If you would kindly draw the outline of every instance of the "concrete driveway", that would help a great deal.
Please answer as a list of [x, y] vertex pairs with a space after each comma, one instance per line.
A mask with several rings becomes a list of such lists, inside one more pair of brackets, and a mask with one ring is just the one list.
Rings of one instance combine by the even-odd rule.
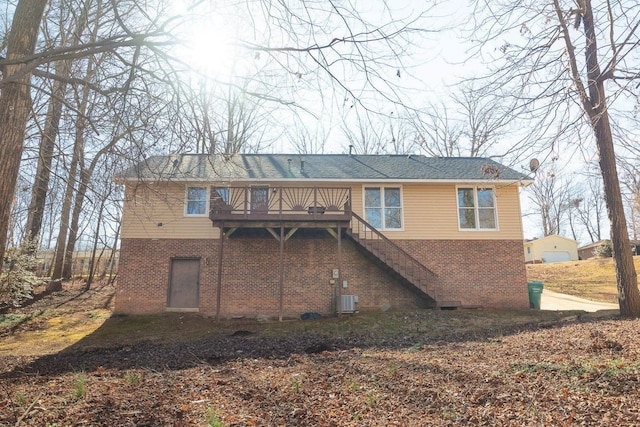
[[586, 312], [593, 312], [601, 310], [615, 310], [619, 309], [618, 304], [598, 302], [565, 294], [559, 293], [544, 289], [541, 296], [541, 310], [561, 311], [570, 310], [582, 310]]

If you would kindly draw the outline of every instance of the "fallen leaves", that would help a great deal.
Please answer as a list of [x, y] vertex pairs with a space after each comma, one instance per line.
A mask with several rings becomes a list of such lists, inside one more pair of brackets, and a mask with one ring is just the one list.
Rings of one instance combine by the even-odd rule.
[[[6, 392], [0, 406], [14, 409], [0, 414], [0, 423], [13, 424], [22, 415], [24, 425], [42, 425], [55, 422], [66, 425], [205, 425], [209, 408], [215, 407], [218, 420], [228, 426], [318, 425], [323, 426], [399, 425], [613, 425], [635, 425], [640, 417], [637, 402], [640, 397], [640, 350], [635, 338], [640, 332], [640, 321], [605, 320], [591, 323], [576, 323], [552, 329], [526, 331], [502, 337], [500, 345], [490, 340], [434, 344], [409, 351], [405, 348], [349, 347], [336, 340], [334, 350], [315, 354], [305, 354], [303, 346], [288, 357], [239, 357], [214, 365], [202, 363], [186, 368], [154, 370], [131, 368], [124, 371], [105, 362], [86, 372], [86, 399], [72, 400], [74, 372], [64, 370], [23, 375], [16, 371], [31, 371], [29, 366], [20, 366], [2, 380]], [[598, 347], [599, 354], [593, 354], [592, 341], [599, 334], [620, 344], [622, 348]], [[261, 340], [245, 339], [245, 354], [254, 354]], [[149, 352], [154, 348], [134, 346], [129, 352]], [[68, 363], [75, 356], [81, 363], [83, 354], [66, 355]], [[578, 338], [568, 347], [566, 335]], [[24, 403], [18, 403], [17, 394], [23, 395]], [[156, 348], [170, 356], [170, 349]], [[546, 346], [531, 345], [543, 341]], [[102, 357], [114, 357], [106, 352]], [[122, 379], [137, 378], [135, 382]]]
[[[637, 425], [640, 414], [640, 320], [598, 319], [538, 324], [534, 322], [514, 328], [492, 327], [490, 314], [480, 311], [447, 313], [418, 311], [396, 315], [390, 312], [372, 327], [358, 327], [346, 334], [329, 335], [311, 330], [263, 337], [260, 333], [238, 337], [220, 334], [182, 342], [131, 342], [113, 347], [73, 347], [49, 356], [0, 357], [0, 425], [185, 426], [219, 425], [232, 426], [436, 426], [478, 425], [507, 426]], [[397, 328], [385, 334], [384, 320]], [[82, 377], [82, 398], [76, 398], [79, 381]]]

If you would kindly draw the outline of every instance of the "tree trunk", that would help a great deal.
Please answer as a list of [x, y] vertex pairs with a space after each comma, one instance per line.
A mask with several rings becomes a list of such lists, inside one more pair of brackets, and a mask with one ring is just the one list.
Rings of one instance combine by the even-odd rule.
[[[3, 262], [10, 219], [11, 206], [14, 199], [14, 195], [23, 148], [25, 132], [31, 105], [30, 92], [29, 88], [31, 73], [24, 70], [27, 64], [18, 63], [5, 65], [0, 67], [3, 79], [1, 83], [0, 104], [0, 164], [3, 170], [3, 175], [0, 181], [0, 269]], [[7, 41], [7, 60], [18, 60], [34, 53], [40, 24], [47, 1], [43, 0], [20, 0], [16, 7]]]
[[573, 239], [577, 241], [577, 235], [574, 224], [574, 219], [571, 207], [570, 206], [568, 210], [569, 220], [569, 224]]
[[640, 293], [638, 289], [637, 276], [633, 260], [619, 181], [615, 156], [613, 138], [608, 113], [603, 78], [598, 60], [595, 28], [590, 0], [584, 0], [583, 5], [583, 23], [586, 40], [586, 59], [589, 97], [591, 109], [586, 110], [590, 118], [598, 149], [600, 170], [603, 178], [604, 190], [608, 216], [610, 223], [610, 229], [619, 298], [620, 313], [622, 317], [640, 317]]
[[598, 107], [603, 109], [593, 123], [599, 154], [599, 161], [603, 179], [608, 216], [610, 223], [610, 235], [612, 243], [616, 274], [616, 278], [619, 298], [620, 313], [622, 317], [640, 317], [640, 293], [638, 289], [637, 278], [627, 227], [617, 171], [612, 134], [608, 121], [606, 106]]
[[[40, 240], [40, 236], [50, 178], [55, 142], [58, 136], [60, 122], [67, 84], [65, 80], [70, 76], [72, 60], [68, 59], [56, 62], [56, 76], [61, 77], [54, 80], [48, 108], [45, 119], [45, 123], [40, 145], [37, 169], [28, 213], [27, 226], [27, 238]], [[69, 28], [70, 34], [82, 35], [88, 23], [87, 17], [91, 2], [85, 2], [81, 14], [75, 22], [74, 28]], [[66, 45], [68, 39], [70, 47], [78, 47], [81, 38], [75, 36], [69, 37], [63, 34], [62, 46]]]
[[[75, 136], [73, 153], [65, 195], [56, 252], [52, 282], [53, 286], [61, 286], [61, 280], [71, 278], [71, 268], [77, 230], [77, 220], [74, 221], [75, 215], [80, 216], [74, 207], [74, 216], [70, 224], [69, 219], [71, 214], [72, 204], [74, 199], [73, 195], [77, 178], [77, 172], [80, 164], [80, 171], [84, 170], [85, 131], [87, 126], [90, 89], [86, 84], [80, 92], [80, 99], [78, 100], [77, 117], [75, 124]], [[88, 60], [85, 80], [91, 81], [95, 73], [94, 62], [96, 57], [92, 57]], [[78, 189], [75, 206], [83, 203], [84, 195], [80, 195], [80, 189]], [[68, 233], [71, 245], [64, 244]], [[90, 40], [95, 40], [95, 29]]]
[[[54, 229], [57, 217], [56, 213], [54, 209], [49, 209], [48, 216], [48, 224], [46, 240], [46, 244], [43, 244], [44, 248], [48, 249], [52, 248], [53, 236], [55, 228]], [[51, 190], [48, 190], [48, 197], [52, 206], [53, 206], [55, 199], [55, 194], [51, 194]], [[51, 269], [50, 267], [47, 276], [50, 277]]]
[[[64, 275], [64, 261], [67, 254], [66, 245], [67, 234], [70, 227], [70, 219], [72, 206], [74, 198], [73, 195], [76, 181], [78, 166], [84, 151], [84, 125], [83, 127], [85, 110], [79, 108], [78, 120], [76, 122], [76, 137], [74, 143], [73, 151], [61, 213], [59, 229], [56, 244], [55, 256], [53, 266], [53, 270], [48, 288], [49, 291], [62, 290], [62, 280], [69, 277]], [[72, 253], [69, 255], [72, 261]]]
[[[100, 231], [103, 215], [105, 200], [106, 199], [102, 198], [98, 212], [97, 218], [97, 222], [95, 231], [91, 257], [89, 273], [86, 282], [84, 290], [88, 291], [93, 281], [94, 275], [97, 268], [97, 263], [95, 262]], [[101, 251], [104, 252], [104, 247]]]
[[76, 180], [75, 178], [77, 171], [78, 160], [76, 147], [74, 145], [74, 151], [71, 162], [61, 213], [54, 260], [53, 265], [53, 269], [50, 281], [47, 288], [48, 291], [56, 291], [62, 289], [62, 275], [66, 244], [66, 238], [69, 225], [69, 220], [73, 198], [74, 184]]
[[[40, 240], [40, 236], [46, 203], [46, 199], [51, 172], [51, 168], [56, 139], [59, 131], [59, 123], [61, 118], [63, 101], [66, 84], [61, 81], [57, 80], [53, 83], [52, 95], [50, 99], [43, 132], [40, 144], [37, 169], [30, 202], [27, 223], [26, 237], [29, 239], [36, 239]], [[68, 61], [61, 61], [57, 63], [56, 73], [68, 78], [70, 68]]]
[[91, 172], [87, 170], [82, 170], [80, 173], [80, 182], [76, 194], [69, 230], [68, 239], [66, 247], [62, 275], [63, 278], [67, 279], [71, 277], [71, 272], [73, 257], [73, 253], [76, 247], [78, 233], [80, 213], [83, 207], [89, 180], [91, 176]]

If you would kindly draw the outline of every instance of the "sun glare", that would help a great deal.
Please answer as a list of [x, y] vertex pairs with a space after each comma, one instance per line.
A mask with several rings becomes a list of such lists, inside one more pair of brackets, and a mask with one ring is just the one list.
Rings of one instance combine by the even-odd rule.
[[194, 22], [188, 33], [187, 48], [187, 59], [194, 71], [219, 78], [228, 78], [233, 76], [236, 72], [237, 60], [236, 56], [237, 50], [236, 39], [234, 31], [222, 22], [212, 19], [203, 19], [197, 22]]

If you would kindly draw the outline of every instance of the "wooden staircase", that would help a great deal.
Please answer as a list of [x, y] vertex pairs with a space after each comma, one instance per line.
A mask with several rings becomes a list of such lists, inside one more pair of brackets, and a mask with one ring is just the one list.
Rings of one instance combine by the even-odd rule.
[[351, 228], [346, 231], [347, 235], [356, 243], [358, 247], [368, 255], [378, 261], [381, 266], [385, 267], [435, 301], [436, 306], [438, 306], [437, 289], [438, 276], [395, 243], [386, 237], [362, 218], [356, 214], [352, 212]]

